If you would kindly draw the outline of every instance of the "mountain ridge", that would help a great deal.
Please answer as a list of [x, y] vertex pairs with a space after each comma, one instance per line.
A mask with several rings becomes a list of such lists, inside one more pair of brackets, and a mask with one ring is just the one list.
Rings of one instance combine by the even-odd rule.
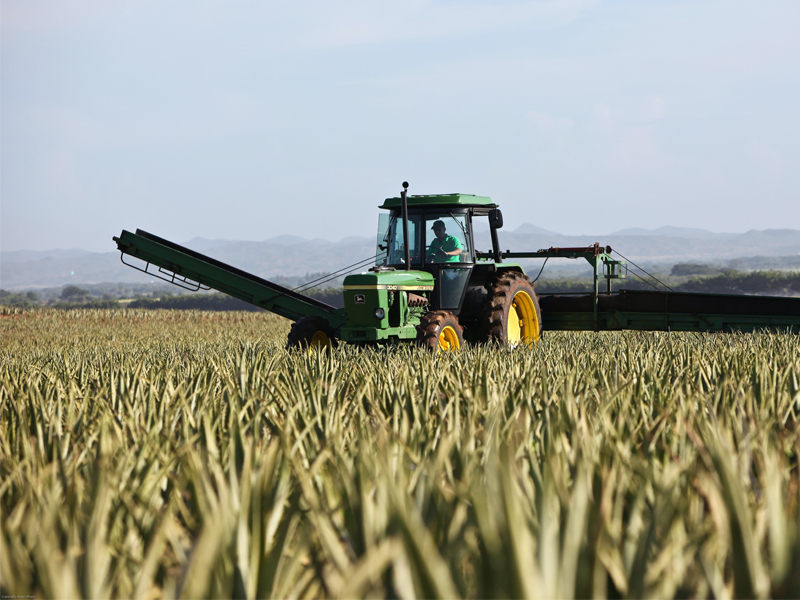
[[[674, 264], [680, 262], [716, 262], [733, 259], [748, 259], [752, 265], [754, 257], [786, 257], [800, 255], [800, 230], [787, 229], [753, 230], [740, 234], [696, 233], [693, 237], [666, 235], [677, 228], [660, 228], [649, 234], [565, 235], [548, 231], [529, 224], [523, 224], [514, 231], [501, 229], [499, 233], [501, 248], [522, 251], [554, 247], [589, 246], [596, 242], [610, 246], [638, 264]], [[354, 264], [375, 254], [375, 237], [351, 237], [335, 242], [319, 239], [309, 240], [298, 236], [284, 235], [262, 241], [211, 240], [204, 238], [194, 238], [182, 244], [218, 260], [267, 279], [308, 273], [333, 272], [347, 265]], [[150, 281], [149, 277], [121, 264], [118, 252], [94, 253], [75, 248], [68, 250], [3, 252], [0, 256], [0, 287], [9, 290], [109, 282], [131, 283]], [[475, 234], [476, 248], [486, 251], [491, 247], [489, 231], [476, 228]], [[522, 260], [523, 267], [539, 267], [541, 260]], [[575, 262], [550, 261], [548, 268]]]

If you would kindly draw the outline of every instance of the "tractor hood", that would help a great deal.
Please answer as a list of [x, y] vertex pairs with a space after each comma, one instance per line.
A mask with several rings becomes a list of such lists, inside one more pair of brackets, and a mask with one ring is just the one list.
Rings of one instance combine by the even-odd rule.
[[419, 304], [410, 305], [409, 298], [415, 297], [415, 302], [427, 303], [427, 298], [434, 289], [435, 278], [429, 273], [422, 271], [409, 271], [382, 270], [347, 276], [344, 281], [343, 292], [346, 320], [346, 325], [339, 331], [343, 340], [355, 342], [370, 342], [394, 340], [414, 339], [418, 336], [416, 326], [419, 322], [419, 311], [425, 312], [426, 308], [419, 308]]
[[429, 291], [434, 289], [434, 278], [430, 273], [423, 271], [399, 271], [386, 271], [362, 273], [347, 276], [344, 281], [343, 290], [382, 290]]

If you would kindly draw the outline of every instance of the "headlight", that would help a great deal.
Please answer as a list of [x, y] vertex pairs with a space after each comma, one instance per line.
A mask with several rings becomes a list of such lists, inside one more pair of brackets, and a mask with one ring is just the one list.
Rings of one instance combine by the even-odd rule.
[[383, 319], [385, 315], [385, 309], [383, 308], [377, 308], [375, 311], [375, 317], [379, 319]]

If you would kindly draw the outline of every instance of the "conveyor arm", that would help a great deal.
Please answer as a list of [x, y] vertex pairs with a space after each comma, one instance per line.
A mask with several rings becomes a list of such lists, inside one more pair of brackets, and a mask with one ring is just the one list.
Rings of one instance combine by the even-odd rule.
[[[306, 316], [324, 317], [335, 330], [344, 324], [344, 311], [276, 284], [144, 231], [137, 229], [135, 234], [124, 230], [119, 237], [113, 238], [122, 254], [120, 259], [127, 265], [190, 290], [205, 289], [214, 289], [294, 321]], [[124, 258], [126, 254], [144, 261], [147, 266], [141, 267], [125, 262]], [[150, 265], [157, 266], [158, 270], [151, 270]]]

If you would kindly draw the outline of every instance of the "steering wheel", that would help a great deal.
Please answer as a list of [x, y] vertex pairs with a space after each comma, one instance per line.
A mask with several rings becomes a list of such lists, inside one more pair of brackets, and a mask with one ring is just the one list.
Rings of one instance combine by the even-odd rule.
[[434, 253], [430, 253], [430, 246], [427, 251], [429, 252], [428, 256], [431, 262], [447, 262], [448, 254], [440, 247], [435, 249]]

